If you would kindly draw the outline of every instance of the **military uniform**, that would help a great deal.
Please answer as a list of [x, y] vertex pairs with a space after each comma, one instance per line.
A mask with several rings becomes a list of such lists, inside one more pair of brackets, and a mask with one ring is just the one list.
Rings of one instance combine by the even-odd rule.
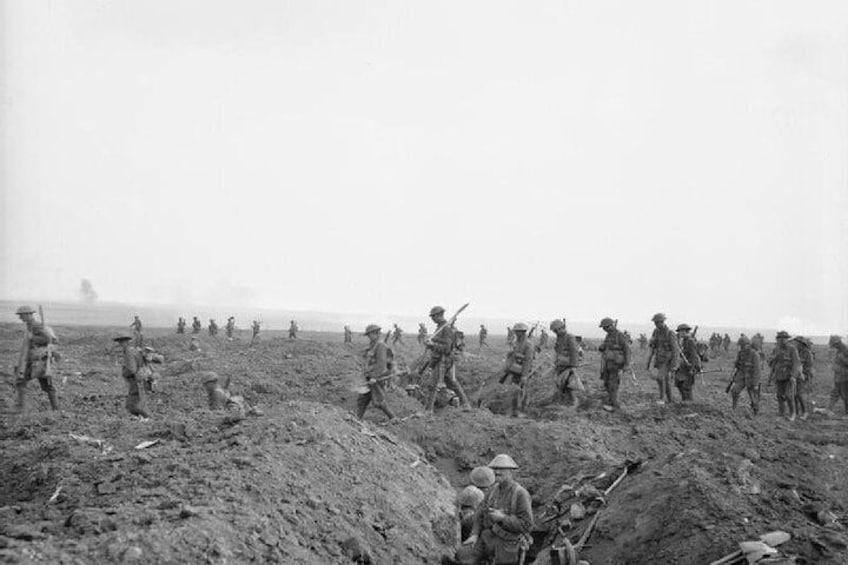
[[569, 405], [576, 408], [578, 401], [576, 393], [584, 391], [584, 387], [579, 377], [574, 370], [579, 364], [579, 350], [574, 336], [567, 332], [564, 324], [555, 320], [550, 326], [551, 330], [557, 335], [554, 345], [554, 366], [557, 388]]
[[798, 344], [797, 347], [801, 364], [801, 373], [797, 382], [794, 401], [795, 405], [796, 413], [802, 420], [808, 418], [806, 396], [812, 389], [814, 357], [812, 346], [812, 342], [801, 336], [796, 336], [793, 340]]
[[833, 361], [834, 381], [834, 389], [831, 394], [830, 405], [832, 411], [837, 401], [841, 398], [843, 402], [845, 413], [848, 414], [848, 347], [841, 340], [840, 336], [831, 336], [829, 343], [830, 347], [835, 348], [835, 353]]
[[184, 334], [185, 332], [186, 322], [181, 316], [178, 320], [177, 329], [177, 334]]
[[752, 410], [756, 415], [759, 410], [761, 370], [762, 363], [759, 353], [750, 346], [750, 341], [746, 339], [739, 339], [739, 348], [734, 365], [734, 379], [730, 390], [732, 397], [732, 408], [736, 409], [741, 390], [746, 390], [750, 400]]
[[801, 374], [801, 363], [797, 348], [787, 340], [789, 335], [781, 331], [778, 335], [777, 345], [773, 351], [769, 363], [772, 369], [772, 377], [775, 381], [779, 412], [782, 417], [785, 412], [785, 405], [788, 404], [790, 421], [795, 419], [795, 391], [798, 380]]
[[[395, 417], [387, 406], [385, 400], [385, 383], [393, 372], [392, 351], [385, 343], [379, 339], [380, 327], [372, 324], [367, 327], [365, 334], [371, 341], [362, 354], [364, 362], [364, 375], [366, 382], [366, 390], [359, 394], [357, 401], [357, 418], [362, 419], [369, 404], [373, 402], [374, 406], [382, 411], [390, 420]], [[371, 338], [371, 334], [376, 334], [376, 339]]]
[[419, 324], [419, 327], [417, 336], [417, 340], [419, 345], [423, 345], [426, 340], [428, 336], [428, 333], [424, 324]]
[[678, 330], [681, 334], [679, 345], [681, 353], [681, 359], [683, 362], [679, 365], [675, 374], [675, 384], [680, 392], [682, 401], [693, 401], [693, 388], [696, 374], [701, 370], [701, 362], [696, 340], [687, 332], [692, 329], [685, 325], [681, 325]]
[[524, 389], [527, 379], [532, 371], [535, 354], [535, 350], [526, 336], [527, 328], [519, 329], [518, 323], [512, 332], [517, 336], [515, 342], [507, 355], [504, 375], [500, 382], [509, 382], [518, 386], [511, 399], [511, 416], [517, 416], [520, 409], [523, 409], [524, 401]]
[[640, 351], [646, 349], [648, 341], [647, 336], [646, 338], [645, 334], [640, 334], [638, 341], [640, 347]]
[[225, 328], [226, 334], [228, 339], [232, 340], [235, 328], [234, 318], [230, 317], [227, 321]]
[[150, 417], [146, 404], [146, 398], [144, 386], [141, 382], [143, 375], [139, 374], [140, 369], [143, 365], [143, 360], [138, 349], [130, 345], [128, 337], [123, 336], [115, 339], [121, 343], [123, 348], [121, 362], [122, 366], [121, 373], [128, 387], [128, 393], [125, 405], [130, 414], [146, 418]]
[[143, 342], [142, 323], [139, 317], [135, 316], [133, 321], [130, 326], [133, 331], [134, 346], [138, 347], [143, 347]]
[[445, 385], [459, 397], [461, 405], [465, 407], [469, 405], [465, 391], [455, 376], [455, 344], [456, 340], [455, 331], [446, 321], [437, 322], [437, 328], [430, 342], [430, 358], [428, 363], [431, 373], [430, 386], [425, 410], [430, 411], [434, 409], [438, 385], [444, 380]]
[[146, 392], [154, 392], [155, 386], [161, 378], [159, 371], [155, 367], [155, 365], [161, 365], [164, 361], [164, 356], [155, 352], [154, 348], [145, 346], [140, 352], [141, 358], [141, 365], [138, 372], [139, 379], [143, 385]]
[[653, 362], [657, 372], [656, 378], [658, 383], [660, 401], [671, 402], [670, 382], [671, 376], [676, 370], [679, 364], [679, 349], [675, 333], [664, 323], [664, 316], [659, 326], [655, 328], [649, 341], [649, 345], [654, 353]]
[[344, 343], [352, 343], [352, 332], [349, 326], [344, 326]]
[[200, 321], [197, 317], [193, 317], [192, 329], [192, 333], [195, 334], [199, 334], [202, 328], [202, 325]]
[[297, 338], [298, 326], [296, 322], [292, 320], [290, 324], [288, 335], [289, 339], [295, 339]]
[[601, 353], [601, 378], [608, 395], [608, 406], [615, 408], [619, 407], [618, 396], [622, 370], [630, 367], [631, 353], [629, 345], [623, 334], [615, 328], [612, 319], [606, 318], [600, 323], [607, 333], [599, 349]]
[[26, 328], [19, 354], [18, 364], [15, 368], [15, 386], [17, 396], [15, 406], [16, 410], [23, 411], [25, 407], [26, 388], [29, 381], [35, 377], [38, 381], [41, 389], [47, 394], [52, 410], [59, 410], [57, 392], [53, 384], [54, 367], [59, 358], [56, 349], [58, 340], [52, 327], [34, 322], [31, 317], [35, 312], [29, 307], [22, 307], [18, 309], [18, 314], [26, 324]]
[[481, 325], [480, 327], [478, 339], [480, 350], [484, 346], [488, 345], [486, 341], [487, 339], [488, 331], [485, 326]]
[[392, 337], [392, 343], [395, 344], [399, 343], [403, 344], [402, 338], [403, 332], [399, 326], [395, 325], [394, 326]]

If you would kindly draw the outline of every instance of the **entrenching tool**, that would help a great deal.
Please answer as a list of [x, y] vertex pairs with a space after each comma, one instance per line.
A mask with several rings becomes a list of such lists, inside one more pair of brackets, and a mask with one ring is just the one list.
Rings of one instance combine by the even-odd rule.
[[775, 531], [760, 535], [758, 541], [745, 541], [739, 543], [740, 549], [708, 564], [711, 565], [729, 565], [738, 561], [743, 558], [750, 563], [754, 563], [762, 557], [766, 555], [772, 555], [778, 553], [774, 547], [782, 544], [791, 539], [790, 534], [780, 531]]

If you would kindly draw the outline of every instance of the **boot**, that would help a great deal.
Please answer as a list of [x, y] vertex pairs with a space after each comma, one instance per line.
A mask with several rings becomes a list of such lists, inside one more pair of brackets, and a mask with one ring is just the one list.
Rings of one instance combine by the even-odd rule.
[[781, 417], [785, 415], [785, 401], [782, 399], [778, 399], [778, 412]]
[[51, 408], [54, 411], [59, 411], [59, 406], [57, 396], [57, 392], [54, 390], [52, 390], [47, 393]]
[[26, 390], [26, 384], [25, 383], [21, 384], [15, 384], [16, 392], [15, 411], [20, 413], [25, 410]]
[[739, 398], [739, 394], [732, 394], [732, 410], [735, 411], [737, 407]]
[[789, 414], [788, 419], [791, 423], [794, 421], [796, 417], [794, 400], [790, 400], [787, 402], [789, 409]]

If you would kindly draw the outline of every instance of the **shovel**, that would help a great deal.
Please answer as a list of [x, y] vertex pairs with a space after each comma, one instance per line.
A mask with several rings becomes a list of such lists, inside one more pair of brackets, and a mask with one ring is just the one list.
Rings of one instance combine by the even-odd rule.
[[790, 534], [780, 531], [774, 531], [761, 535], [759, 541], [752, 541], [740, 542], [739, 546], [740, 550], [736, 551], [710, 563], [710, 565], [727, 565], [736, 561], [744, 557], [750, 565], [767, 555], [777, 554], [777, 550], [773, 548], [791, 539]]

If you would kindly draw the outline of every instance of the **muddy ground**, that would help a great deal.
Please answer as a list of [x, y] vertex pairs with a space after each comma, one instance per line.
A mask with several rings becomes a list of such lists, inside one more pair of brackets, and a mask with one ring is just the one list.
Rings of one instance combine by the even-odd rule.
[[[123, 406], [125, 393], [109, 328], [58, 327], [64, 358], [57, 377], [63, 411], [53, 414], [35, 382], [29, 384], [29, 409], [23, 416], [11, 413], [15, 390], [7, 377], [0, 390], [0, 558], [3, 562], [70, 563], [129, 562], [160, 563], [352, 563], [354, 554], [369, 553], [372, 563], [437, 563], [456, 543], [453, 502], [456, 489], [467, 485], [467, 470], [505, 451], [522, 465], [516, 477], [531, 492], [538, 523], [532, 557], [544, 563], [550, 529], [566, 520], [556, 512], [578, 486], [590, 484], [603, 491], [621, 472], [626, 460], [642, 462], [601, 502], [583, 497], [588, 516], [572, 518], [564, 531], [575, 542], [597, 508], [596, 527], [580, 556], [593, 564], [705, 564], [735, 550], [737, 542], [780, 528], [793, 536], [780, 550], [798, 563], [848, 563], [848, 539], [843, 524], [848, 506], [848, 421], [822, 413], [794, 423], [778, 418], [773, 392], [765, 392], [762, 414], [754, 418], [744, 400], [734, 414], [725, 391], [732, 354], [709, 361], [707, 368], [725, 370], [697, 382], [694, 404], [655, 405], [655, 385], [644, 370], [645, 353], [637, 351], [638, 381], [622, 384], [622, 412], [603, 411], [596, 352], [588, 351], [581, 373], [589, 389], [576, 411], [563, 407], [544, 376], [531, 381], [526, 419], [501, 415], [507, 389], [491, 386], [483, 395], [489, 407], [466, 412], [448, 405], [430, 417], [416, 417], [420, 404], [399, 386], [389, 393], [389, 403], [401, 420], [393, 423], [372, 409], [361, 423], [352, 416], [359, 371], [356, 354], [366, 343], [360, 335], [353, 346], [343, 344], [341, 334], [303, 334], [293, 342], [280, 333], [263, 331], [261, 343], [250, 349], [246, 333], [233, 342], [201, 336], [201, 353], [187, 350], [188, 339], [165, 330], [146, 330], [148, 341], [167, 357], [159, 390], [150, 398], [151, 420], [129, 418]], [[459, 363], [458, 377], [473, 398], [500, 366], [506, 345], [495, 338], [482, 352], [472, 345]], [[259, 417], [207, 410], [199, 370], [231, 376], [232, 389], [265, 413]], [[832, 380], [827, 349], [819, 347], [812, 400], [825, 407]], [[10, 371], [16, 356], [21, 327], [0, 324], [0, 369]], [[420, 350], [412, 341], [396, 348], [403, 365], [413, 366]], [[144, 441], [157, 441], [151, 447], [135, 449]]]

